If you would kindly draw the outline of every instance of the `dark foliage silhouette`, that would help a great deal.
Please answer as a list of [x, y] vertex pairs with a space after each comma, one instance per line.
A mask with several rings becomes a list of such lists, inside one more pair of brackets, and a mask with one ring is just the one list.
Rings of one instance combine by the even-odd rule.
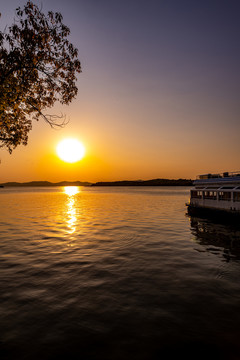
[[46, 109], [50, 108], [58, 101], [62, 104], [69, 104], [76, 95], [78, 90], [76, 85], [77, 73], [81, 73], [81, 66], [78, 57], [78, 51], [68, 39], [70, 32], [69, 28], [62, 23], [62, 14], [49, 11], [46, 16], [40, 8], [29, 0], [24, 7], [16, 9], [16, 18], [12, 26], [0, 33], [0, 147], [6, 147], [10, 153], [17, 146], [21, 144], [26, 145], [28, 140], [28, 134], [32, 127], [32, 121], [42, 118], [53, 127], [63, 126], [66, 122], [66, 116], [50, 115], [46, 113]]

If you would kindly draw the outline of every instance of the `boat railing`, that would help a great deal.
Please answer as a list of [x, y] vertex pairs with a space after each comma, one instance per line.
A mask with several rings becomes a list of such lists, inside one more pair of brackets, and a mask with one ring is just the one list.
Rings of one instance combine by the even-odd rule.
[[240, 177], [240, 171], [236, 171], [232, 172], [224, 172], [216, 174], [210, 174], [212, 173], [199, 175], [197, 177], [197, 180], [210, 179], [215, 178], [213, 179], [221, 178], [236, 177]]

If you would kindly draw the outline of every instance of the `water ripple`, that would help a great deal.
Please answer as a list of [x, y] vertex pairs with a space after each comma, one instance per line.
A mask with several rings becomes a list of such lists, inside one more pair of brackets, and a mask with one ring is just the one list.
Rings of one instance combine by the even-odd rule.
[[194, 345], [194, 357], [217, 354], [223, 359], [232, 359], [239, 353], [240, 289], [239, 283], [240, 263], [240, 234], [238, 230], [198, 219], [190, 219], [184, 215], [189, 188], [133, 188], [79, 188], [72, 191], [53, 189], [44, 190], [9, 189], [1, 194], [0, 271], [0, 312], [1, 330], [0, 353], [2, 359], [55, 359], [59, 357], [91, 359], [148, 359], [169, 358], [177, 348], [178, 354], [190, 359], [193, 353], [189, 349]]

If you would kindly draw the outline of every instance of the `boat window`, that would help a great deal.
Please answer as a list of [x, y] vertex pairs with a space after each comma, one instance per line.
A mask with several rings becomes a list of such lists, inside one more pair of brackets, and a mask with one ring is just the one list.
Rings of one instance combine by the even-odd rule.
[[221, 187], [221, 189], [234, 189], [236, 187], [232, 186], [223, 186], [225, 187]]
[[231, 192], [227, 192], [221, 191], [219, 193], [219, 200], [226, 201], [230, 201], [231, 199]]
[[192, 190], [191, 193], [191, 198], [196, 198], [201, 199], [202, 197], [202, 191], [200, 191]]
[[216, 200], [217, 198], [217, 192], [215, 191], [204, 191], [204, 198], [207, 199]]
[[233, 200], [239, 202], [240, 202], [240, 192], [233, 192]]

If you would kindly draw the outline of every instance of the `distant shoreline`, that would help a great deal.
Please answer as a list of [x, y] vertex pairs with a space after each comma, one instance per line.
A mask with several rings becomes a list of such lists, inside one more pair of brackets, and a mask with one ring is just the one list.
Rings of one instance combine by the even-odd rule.
[[91, 183], [87, 182], [83, 182], [77, 181], [73, 182], [65, 181], [53, 183], [54, 182], [42, 181], [33, 181], [29, 182], [22, 182], [24, 183], [18, 182], [11, 182], [1, 183], [0, 186], [9, 187], [41, 187], [60, 186], [91, 186]]
[[171, 179], [154, 179], [150, 180], [142, 180], [132, 181], [128, 180], [124, 181], [104, 182], [98, 182], [91, 185], [93, 186], [191, 186], [193, 183], [193, 181], [188, 179], [177, 179], [179, 180]]
[[100, 186], [98, 187], [109, 186], [192, 186], [194, 180], [188, 179], [154, 179], [150, 180], [128, 180], [122, 181], [100, 182], [93, 183], [87, 182], [76, 181], [72, 182], [68, 181], [55, 182], [57, 183], [46, 181], [40, 181], [22, 182], [24, 183], [18, 182], [9, 182], [1, 183], [0, 186], [9, 187], [39, 187], [62, 186], [91, 186], [95, 187]]

